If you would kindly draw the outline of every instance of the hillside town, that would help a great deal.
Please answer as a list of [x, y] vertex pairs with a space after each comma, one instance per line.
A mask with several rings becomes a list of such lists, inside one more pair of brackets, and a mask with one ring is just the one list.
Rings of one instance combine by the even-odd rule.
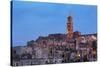
[[81, 62], [87, 62], [96, 61], [97, 59], [97, 33], [87, 34], [81, 34], [81, 32], [77, 31], [73, 31], [73, 20], [72, 16], [68, 16], [67, 18], [67, 22], [66, 27], [67, 33], [65, 34], [58, 33], [52, 34], [47, 35], [49, 36], [39, 36], [36, 40], [32, 40], [28, 41], [26, 46], [20, 46], [12, 47], [11, 50], [11, 62], [12, 60], [11, 65], [13, 66], [17, 66], [30, 65], [34, 65], [51, 64], [57, 64], [64, 63]]

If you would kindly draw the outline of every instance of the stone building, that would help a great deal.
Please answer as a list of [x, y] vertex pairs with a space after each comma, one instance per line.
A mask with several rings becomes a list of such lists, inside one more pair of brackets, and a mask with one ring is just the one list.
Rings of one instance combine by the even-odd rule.
[[61, 33], [55, 34], [50, 34], [47, 36], [40, 36], [38, 39], [29, 41], [27, 42], [27, 46], [23, 46], [13, 47], [13, 55], [12, 53], [13, 66], [28, 65], [46, 64], [51, 64], [72, 62], [76, 62], [91, 61], [96, 61], [97, 59], [97, 36], [96, 32], [95, 34], [86, 34], [82, 35], [81, 32], [77, 31], [74, 31], [73, 26], [73, 20], [72, 16], [68, 16], [67, 19], [67, 34], [59, 34]]

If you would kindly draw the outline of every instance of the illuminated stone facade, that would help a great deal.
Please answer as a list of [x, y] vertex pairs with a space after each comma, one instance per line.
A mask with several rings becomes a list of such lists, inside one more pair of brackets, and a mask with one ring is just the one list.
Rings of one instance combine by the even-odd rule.
[[28, 43], [27, 41], [27, 46], [19, 46], [13, 47], [12, 54], [12, 66], [20, 66], [27, 65], [48, 64], [66, 63], [73, 62], [81, 62], [92, 61], [96, 61], [97, 59], [97, 33], [93, 34], [89, 34], [81, 35], [82, 34], [78, 31], [75, 31], [74, 33], [73, 29], [73, 25], [72, 16], [68, 16], [67, 21], [67, 34], [50, 34], [47, 36], [43, 36], [45, 37], [41, 36], [37, 38], [39, 39], [29, 41]]

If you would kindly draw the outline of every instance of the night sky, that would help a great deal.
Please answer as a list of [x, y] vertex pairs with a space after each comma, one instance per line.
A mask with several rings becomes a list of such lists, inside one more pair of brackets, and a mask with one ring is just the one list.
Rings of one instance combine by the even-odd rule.
[[50, 3], [36, 2], [20, 1], [13, 1], [12, 18], [13, 21], [11, 22], [13, 23], [12, 26], [13, 30], [12, 31], [13, 40], [12, 43], [13, 41], [13, 46], [23, 46], [27, 44], [27, 41], [34, 40], [35, 40], [40, 36], [47, 36], [48, 34], [52, 34], [59, 33], [66, 34], [67, 30], [66, 29], [67, 18], [70, 14], [73, 18], [73, 21], [74, 31], [79, 31], [83, 34], [89, 34], [96, 33], [97, 31], [97, 7], [92, 5], [83, 5], [67, 4]]

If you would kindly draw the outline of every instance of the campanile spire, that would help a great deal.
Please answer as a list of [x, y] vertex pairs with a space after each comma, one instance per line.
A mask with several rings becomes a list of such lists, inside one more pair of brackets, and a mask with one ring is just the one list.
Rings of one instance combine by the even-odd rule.
[[67, 19], [67, 38], [69, 38], [69, 39], [73, 37], [73, 23], [72, 18], [73, 20], [72, 16], [68, 16]]

